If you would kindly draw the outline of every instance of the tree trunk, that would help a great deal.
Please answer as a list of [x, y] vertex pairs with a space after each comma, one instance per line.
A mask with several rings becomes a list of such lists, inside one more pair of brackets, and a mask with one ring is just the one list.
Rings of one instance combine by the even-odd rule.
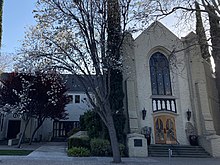
[[108, 130], [109, 137], [110, 139], [111, 145], [113, 156], [113, 162], [115, 163], [119, 163], [121, 162], [121, 158], [120, 154], [118, 141], [115, 127], [113, 117], [113, 115], [111, 111], [110, 104], [109, 102], [105, 102], [105, 104], [100, 104], [99, 107], [101, 111], [97, 111], [97, 112], [105, 124]]
[[[211, 6], [207, 6], [212, 13], [211, 15], [210, 13], [209, 15], [210, 31], [212, 47], [212, 55], [214, 59], [215, 65], [216, 82], [216, 86], [218, 91], [219, 101], [220, 99], [220, 26], [219, 21], [215, 19], [212, 14], [215, 14], [216, 14], [214, 8]], [[220, 103], [219, 105], [219, 110], [220, 108]]]
[[113, 162], [115, 163], [119, 163], [121, 162], [121, 158], [120, 154], [118, 141], [116, 133], [116, 130], [114, 124], [113, 118], [111, 114], [110, 114], [106, 116], [107, 123], [107, 127], [109, 134], [111, 144], [113, 156]]
[[203, 25], [201, 13], [200, 9], [199, 4], [196, 0], [195, 2], [196, 12], [196, 33], [198, 37], [198, 41], [200, 46], [201, 52], [202, 57], [209, 62], [210, 62], [210, 53], [209, 53], [207, 40], [205, 32]]
[[21, 146], [21, 144], [23, 140], [24, 136], [25, 133], [30, 119], [28, 119], [25, 124], [25, 126], [23, 130], [19, 140], [18, 147], [19, 149]]
[[31, 145], [34, 137], [39, 128], [41, 127], [45, 119], [43, 119], [41, 123], [40, 121], [38, 125], [33, 132], [29, 142], [29, 145]]
[[[219, 102], [220, 102], [220, 58], [219, 57], [215, 59], [215, 67], [216, 81], [216, 85], [218, 90]], [[219, 105], [219, 110], [220, 108], [220, 104]], [[219, 52], [220, 54], [220, 51]]]
[[[123, 100], [124, 96], [122, 83], [123, 81], [122, 71], [120, 69], [122, 65], [121, 59], [122, 55], [120, 50], [122, 42], [121, 23], [121, 14], [119, 2], [118, 0], [109, 0], [107, 1], [108, 13], [108, 22], [107, 31], [108, 35], [107, 42], [107, 57], [109, 57], [110, 63], [110, 95], [108, 99], [110, 104], [110, 109], [108, 112], [112, 113], [107, 116], [108, 118], [111, 114], [111, 116], [114, 128], [116, 138], [118, 144], [118, 142], [119, 138], [121, 142], [125, 142], [124, 135], [124, 127], [123, 104]], [[115, 124], [117, 120], [117, 128], [115, 128]], [[110, 132], [112, 128], [108, 128], [109, 132]], [[115, 117], [113, 121], [113, 114], [116, 118]], [[109, 135], [111, 139], [111, 132]], [[112, 143], [112, 150], [114, 146]], [[117, 117], [116, 114], [120, 114]], [[121, 155], [118, 152], [119, 156]]]

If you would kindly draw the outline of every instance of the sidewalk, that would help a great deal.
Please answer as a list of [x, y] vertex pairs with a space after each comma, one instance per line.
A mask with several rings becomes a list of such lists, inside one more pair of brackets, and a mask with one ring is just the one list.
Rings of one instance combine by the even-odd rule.
[[32, 143], [32, 145], [27, 144], [29, 143], [22, 144], [20, 148], [17, 147], [17, 145], [7, 146], [9, 145], [0, 145], [0, 149], [5, 150], [35, 150], [40, 147], [44, 145], [46, 143], [44, 142], [39, 142], [35, 143], [36, 142]]
[[67, 153], [66, 154], [67, 147], [65, 142], [49, 142], [44, 144], [28, 155], [27, 156], [27, 157], [38, 158], [51, 158], [49, 157], [56, 158], [66, 158], [64, 157], [68, 158]]
[[[109, 165], [113, 165], [112, 160], [114, 160], [110, 157], [68, 157], [66, 153], [66, 143], [48, 142], [50, 143], [35, 143], [31, 146], [27, 145], [22, 145], [24, 146], [20, 149], [36, 149], [32, 153], [26, 156], [0, 156], [0, 165], [56, 165]], [[152, 157], [149, 157], [145, 158], [122, 158], [122, 165], [219, 165], [220, 163], [220, 159], [210, 158], [171, 158], [171, 161], [169, 161], [169, 158]], [[5, 147], [10, 149], [15, 148], [15, 146], [5, 146]]]
[[[29, 156], [11, 157], [12, 156], [6, 157], [7, 156], [1, 157], [0, 155], [0, 165], [113, 165], [116, 163], [112, 163], [112, 158], [108, 157], [27, 157]], [[171, 158], [171, 159], [170, 163], [168, 158], [158, 158], [160, 157], [154, 158], [149, 157], [147, 158], [122, 158], [122, 163], [119, 164], [122, 165], [219, 165], [220, 163], [220, 159], [208, 158], [201, 158], [203, 159], [197, 158]]]

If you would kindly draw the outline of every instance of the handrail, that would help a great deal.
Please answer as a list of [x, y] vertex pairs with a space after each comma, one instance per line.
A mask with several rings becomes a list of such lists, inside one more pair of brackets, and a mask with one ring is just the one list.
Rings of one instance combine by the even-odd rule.
[[[176, 138], [172, 133], [173, 133], [172, 129], [170, 133], [169, 133], [178, 145], [180, 144], [178, 140]], [[178, 154], [179, 155], [180, 154], [178, 150], [177, 149], [176, 147], [175, 149], [173, 144], [170, 144], [171, 148], [175, 150]]]
[[172, 133], [174, 133], [171, 129], [171, 132], [169, 133], [178, 145], [180, 144], [178, 140], [177, 140], [175, 136], [174, 137]]

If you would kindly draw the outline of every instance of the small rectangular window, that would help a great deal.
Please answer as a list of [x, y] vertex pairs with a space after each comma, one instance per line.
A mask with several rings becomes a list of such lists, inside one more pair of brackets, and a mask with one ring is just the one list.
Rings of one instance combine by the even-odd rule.
[[80, 95], [75, 95], [75, 103], [80, 103]]
[[68, 95], [69, 101], [69, 103], [72, 103], [73, 101], [73, 95]]

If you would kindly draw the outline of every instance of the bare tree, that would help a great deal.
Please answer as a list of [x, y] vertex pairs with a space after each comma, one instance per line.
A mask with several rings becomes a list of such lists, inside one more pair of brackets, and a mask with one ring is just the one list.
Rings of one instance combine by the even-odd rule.
[[[196, 27], [196, 31], [198, 38], [198, 42], [200, 45], [202, 56], [204, 59], [209, 60], [210, 54], [213, 58], [215, 63], [215, 67], [216, 83], [219, 95], [220, 100], [220, 32], [219, 25], [220, 17], [220, 1], [218, 0], [173, 0], [153, 0], [149, 1], [145, 0], [140, 4], [139, 13], [145, 13], [144, 9], [145, 5], [149, 6], [149, 2], [152, 7], [153, 7], [155, 12], [151, 13], [151, 16], [157, 19], [161, 19], [173, 13], [177, 14], [179, 19], [178, 22], [184, 22], [185, 25], [180, 24], [184, 26], [188, 24], [192, 27], [192, 26]], [[142, 17], [138, 16], [137, 19], [141, 19], [144, 14], [142, 14]], [[209, 47], [213, 51], [209, 54]], [[189, 20], [193, 20], [190, 23]], [[206, 42], [210, 40], [212, 42]], [[196, 26], [195, 24], [196, 21]]]
[[[36, 26], [31, 28], [24, 41], [21, 51], [23, 57], [17, 68], [18, 70], [22, 71], [31, 72], [37, 68], [45, 69], [45, 63], [47, 68], [54, 68], [74, 74], [79, 74], [83, 76], [78, 76], [79, 80], [82, 84], [89, 100], [94, 109], [99, 115], [107, 127], [109, 133], [113, 154], [113, 161], [117, 163], [121, 162], [120, 152], [113, 119], [113, 112], [118, 111], [111, 109], [110, 100], [111, 85], [110, 84], [112, 70], [120, 71], [121, 67], [121, 58], [120, 51], [123, 40], [123, 36], [128, 20], [128, 12], [130, 0], [39, 0], [37, 4], [37, 10], [35, 10], [35, 17], [38, 23]], [[88, 90], [88, 86], [90, 87], [96, 100], [93, 99]]]
[[207, 38], [205, 32], [205, 30], [203, 24], [201, 13], [199, 5], [197, 1], [195, 1], [196, 17], [196, 33], [198, 36], [198, 42], [200, 46], [201, 50], [202, 56], [204, 59], [209, 60], [210, 56], [210, 54], [208, 48]]
[[8, 72], [6, 71], [11, 70], [12, 67], [13, 69], [13, 62], [14, 64], [13, 59], [13, 54], [9, 54], [3, 53], [1, 51], [0, 58], [0, 74], [3, 72]]
[[[220, 24], [218, 19], [215, 18], [218, 17], [218, 11], [216, 11], [215, 6], [209, 5], [207, 7], [209, 11], [211, 11], [212, 12], [208, 13], [210, 26], [210, 32], [212, 47], [212, 55], [214, 59], [215, 63], [216, 80], [217, 90], [218, 88], [219, 100], [220, 98]], [[217, 16], [213, 16], [214, 13]]]

